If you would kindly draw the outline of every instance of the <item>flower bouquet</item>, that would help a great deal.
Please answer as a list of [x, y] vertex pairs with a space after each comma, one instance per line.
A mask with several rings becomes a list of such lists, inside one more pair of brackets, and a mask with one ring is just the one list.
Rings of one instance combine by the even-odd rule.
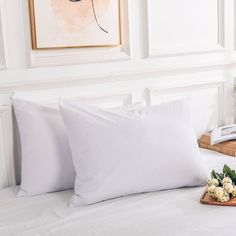
[[227, 202], [231, 199], [236, 197], [236, 174], [235, 170], [231, 170], [227, 165], [224, 165], [223, 169], [223, 173], [217, 173], [213, 170], [211, 174], [211, 179], [208, 180], [208, 186], [207, 191], [210, 196], [215, 200], [219, 202]]

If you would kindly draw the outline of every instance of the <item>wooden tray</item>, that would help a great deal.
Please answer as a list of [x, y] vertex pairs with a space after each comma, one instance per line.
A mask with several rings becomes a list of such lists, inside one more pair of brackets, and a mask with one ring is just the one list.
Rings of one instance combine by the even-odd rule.
[[199, 145], [202, 149], [203, 148], [219, 152], [229, 156], [236, 157], [236, 140], [232, 140], [217, 144], [213, 145], [210, 144], [211, 140], [210, 133], [207, 133], [202, 135], [199, 141]]
[[231, 201], [225, 202], [219, 202], [215, 200], [210, 196], [209, 195], [207, 192], [208, 191], [205, 191], [200, 200], [200, 203], [210, 205], [226, 206], [236, 206], [236, 198], [229, 200]]

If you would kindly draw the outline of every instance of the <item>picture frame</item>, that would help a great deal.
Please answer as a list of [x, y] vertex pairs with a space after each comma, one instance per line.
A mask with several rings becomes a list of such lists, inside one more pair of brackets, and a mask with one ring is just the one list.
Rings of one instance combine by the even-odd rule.
[[[29, 8], [32, 50], [56, 49], [75, 48], [98, 47], [112, 47], [122, 45], [121, 24], [121, 0], [82, 0], [77, 1], [65, 0], [29, 0]], [[79, 5], [83, 1], [83, 5]], [[97, 1], [97, 5], [95, 5], [95, 1]]]

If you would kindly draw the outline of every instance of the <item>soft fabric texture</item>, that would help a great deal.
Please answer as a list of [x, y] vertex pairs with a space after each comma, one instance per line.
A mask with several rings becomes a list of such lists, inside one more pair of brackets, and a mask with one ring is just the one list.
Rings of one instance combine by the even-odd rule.
[[[205, 188], [204, 186], [199, 188], [189, 188], [177, 189], [134, 195], [103, 202], [93, 205], [81, 208], [68, 208], [68, 202], [73, 193], [72, 190], [42, 195], [31, 198], [15, 198], [15, 193], [18, 189], [8, 188], [0, 191], [0, 235], [3, 236], [40, 236], [73, 236], [77, 235], [88, 236], [163, 236], [210, 236], [208, 235], [220, 236], [224, 235], [231, 236], [235, 236], [236, 228], [234, 215], [235, 213], [235, 207], [220, 207], [200, 204], [199, 200]], [[221, 154], [206, 150], [202, 150], [202, 156], [199, 158], [206, 160], [209, 175], [212, 170], [221, 171], [224, 163], [236, 170], [236, 159]]]
[[29, 196], [74, 188], [75, 172], [72, 160], [71, 153], [63, 121], [58, 109], [34, 103], [30, 101], [24, 100], [14, 95], [12, 99], [20, 134], [22, 154], [21, 183], [21, 187], [18, 196]]
[[131, 194], [173, 188], [202, 185], [206, 183], [206, 172], [200, 158], [199, 150], [196, 137], [191, 125], [190, 110], [190, 106], [189, 102], [185, 100], [177, 101], [157, 106], [145, 107], [138, 107], [129, 110], [123, 109], [115, 110], [101, 109], [97, 107], [70, 101], [60, 100], [60, 106], [64, 121], [67, 130], [74, 163], [77, 175], [75, 183], [75, 194], [71, 200], [71, 206], [80, 206], [94, 203], [108, 199]]

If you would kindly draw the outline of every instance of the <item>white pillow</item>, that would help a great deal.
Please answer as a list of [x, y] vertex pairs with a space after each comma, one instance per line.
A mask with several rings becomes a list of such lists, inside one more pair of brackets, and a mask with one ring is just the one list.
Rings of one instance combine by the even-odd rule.
[[63, 190], [73, 188], [75, 177], [75, 171], [73, 166], [71, 153], [63, 121], [58, 109], [45, 106], [21, 99], [16, 96], [12, 96], [13, 104], [19, 129], [22, 149], [22, 166], [21, 187], [18, 196], [28, 196]]
[[60, 106], [65, 125], [68, 131], [68, 135], [75, 167], [77, 175], [75, 183], [75, 194], [71, 200], [71, 206], [80, 206], [95, 203], [104, 200], [126, 195], [144, 192], [189, 186], [205, 185], [207, 177], [204, 166], [201, 159], [196, 137], [190, 123], [190, 107], [187, 101], [177, 101], [161, 105], [141, 108], [137, 108], [133, 110], [108, 110], [64, 100], [61, 100]]

